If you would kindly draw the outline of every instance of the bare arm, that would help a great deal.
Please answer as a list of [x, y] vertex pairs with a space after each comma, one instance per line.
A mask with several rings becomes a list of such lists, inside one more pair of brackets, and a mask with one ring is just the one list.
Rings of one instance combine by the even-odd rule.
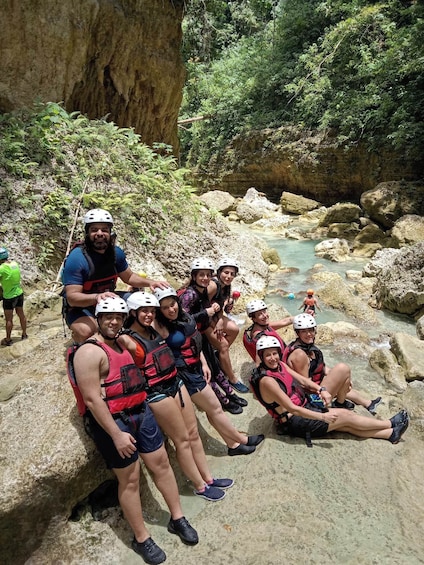
[[113, 297], [117, 295], [112, 292], [107, 291], [102, 293], [90, 293], [88, 294], [83, 292], [83, 285], [66, 285], [66, 299], [70, 306], [84, 308], [90, 306], [95, 306], [99, 300], [102, 300], [108, 297]]
[[277, 321], [269, 322], [269, 326], [275, 330], [277, 330], [290, 325], [293, 323], [293, 318], [294, 317], [290, 316]]

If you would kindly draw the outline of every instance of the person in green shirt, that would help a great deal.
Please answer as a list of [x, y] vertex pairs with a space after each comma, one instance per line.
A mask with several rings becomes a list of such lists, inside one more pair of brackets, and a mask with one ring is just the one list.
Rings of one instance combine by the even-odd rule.
[[8, 251], [5, 247], [0, 247], [0, 282], [3, 292], [3, 307], [6, 324], [6, 337], [0, 341], [1, 345], [10, 346], [13, 342], [11, 335], [13, 327], [13, 312], [15, 310], [20, 322], [22, 333], [22, 339], [27, 339], [26, 326], [27, 323], [23, 308], [24, 296], [21, 286], [21, 275], [19, 267], [16, 261], [10, 260]]

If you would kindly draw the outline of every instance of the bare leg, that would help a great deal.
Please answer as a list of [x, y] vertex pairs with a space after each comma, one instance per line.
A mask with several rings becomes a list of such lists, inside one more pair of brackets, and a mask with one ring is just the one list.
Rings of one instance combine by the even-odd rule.
[[[154, 414], [156, 420], [161, 429], [171, 438], [175, 446], [177, 459], [182, 471], [193, 484], [196, 490], [203, 490], [205, 482], [198, 468], [192, 452], [189, 434], [181, 409], [177, 404], [181, 402], [180, 401], [178, 393], [175, 398], [168, 397], [158, 402], [153, 402], [148, 405]], [[190, 399], [187, 402], [193, 411]]]
[[172, 519], [177, 520], [183, 516], [178, 490], [177, 484], [174, 473], [170, 465], [167, 453], [163, 444], [159, 449], [153, 452], [140, 455], [146, 466], [153, 473], [153, 479], [157, 488], [161, 493], [170, 511]]
[[345, 409], [330, 409], [329, 412], [334, 412], [338, 414], [338, 419], [334, 422], [329, 424], [328, 431], [339, 431], [346, 432], [359, 437], [369, 438], [388, 439], [391, 435], [393, 431], [390, 420], [379, 420], [365, 416], [361, 416]]
[[228, 341], [228, 343], [230, 347], [237, 337], [239, 333], [239, 329], [237, 325], [231, 320], [224, 316], [223, 319], [224, 323], [223, 324], [223, 330], [226, 335], [227, 343]]
[[191, 398], [195, 405], [197, 406], [205, 412], [210, 423], [219, 433], [228, 447], [233, 448], [238, 447], [239, 444], [247, 444], [248, 437], [242, 434], [234, 427], [229, 419], [222, 409], [220, 402], [209, 385], [208, 385], [201, 391], [193, 394]]
[[135, 537], [138, 542], [143, 542], [150, 536], [143, 519], [141, 502], [139, 490], [140, 468], [140, 462], [138, 460], [129, 466], [121, 469], [114, 468], [113, 470], [118, 480], [118, 498], [125, 517], [134, 533]]
[[13, 310], [4, 310], [5, 319], [6, 325], [6, 340], [10, 342], [11, 337], [11, 333], [13, 328]]
[[27, 325], [27, 321], [22, 307], [17, 307], [16, 310], [17, 315], [19, 319], [22, 332], [22, 336], [26, 336]]
[[346, 396], [347, 399], [353, 401], [356, 405], [360, 405], [366, 408], [371, 405], [371, 399], [368, 399], [364, 397], [357, 391], [353, 389], [352, 388]]
[[[201, 439], [199, 435], [197, 421], [190, 397], [185, 386], [180, 389], [183, 395], [184, 404], [184, 408], [181, 408], [181, 412], [184, 419], [185, 424], [188, 431], [192, 454], [198, 469], [205, 483], [210, 483], [213, 479], [209, 468]], [[180, 405], [180, 401], [177, 395], [175, 399]]]
[[349, 391], [351, 388], [351, 371], [349, 366], [343, 363], [339, 363], [330, 369], [328, 373], [323, 379], [321, 383], [339, 403], [343, 404]]
[[234, 373], [231, 362], [230, 358], [229, 349], [229, 344], [226, 338], [224, 336], [219, 340], [215, 335], [212, 328], [208, 328], [205, 333], [212, 346], [219, 352], [219, 361], [222, 369], [225, 374], [230, 382], [236, 383], [238, 380]]
[[86, 340], [90, 338], [97, 330], [97, 324], [94, 317], [86, 316], [82, 316], [76, 320], [71, 324], [70, 329], [72, 333], [72, 337], [73, 341], [77, 343], [81, 343]]

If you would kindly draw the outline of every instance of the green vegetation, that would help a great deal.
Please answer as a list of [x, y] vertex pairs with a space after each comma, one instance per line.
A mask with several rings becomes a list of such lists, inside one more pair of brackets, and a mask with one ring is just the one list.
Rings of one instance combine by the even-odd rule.
[[185, 25], [184, 55], [187, 60], [188, 76], [181, 116], [208, 115], [210, 119], [195, 123], [182, 136], [184, 151], [189, 164], [201, 168], [236, 135], [267, 127], [294, 126], [300, 130], [312, 130], [330, 133], [346, 146], [363, 141], [370, 150], [384, 147], [417, 162], [421, 162], [424, 148], [424, 3], [416, 1], [387, 0], [378, 2], [367, 0], [239, 0], [232, 2], [205, 0], [188, 3]]
[[156, 152], [140, 142], [139, 136], [131, 129], [121, 129], [106, 120], [92, 121], [78, 113], [68, 114], [59, 104], [49, 103], [32, 109], [0, 116], [0, 168], [7, 173], [1, 181], [2, 232], [7, 233], [8, 211], [12, 219], [17, 215], [10, 211], [16, 208], [23, 209], [26, 222], [10, 221], [9, 229], [16, 233], [24, 229], [29, 235], [29, 239], [36, 246], [38, 266], [46, 268], [60, 264], [66, 250], [67, 241], [79, 202], [83, 208], [100, 207], [108, 209], [125, 228], [125, 237], [142, 243], [157, 244], [165, 232], [177, 230], [183, 214], [189, 214], [196, 219], [196, 208], [190, 197], [192, 189], [185, 181], [186, 170], [179, 168], [168, 147], [161, 145]]

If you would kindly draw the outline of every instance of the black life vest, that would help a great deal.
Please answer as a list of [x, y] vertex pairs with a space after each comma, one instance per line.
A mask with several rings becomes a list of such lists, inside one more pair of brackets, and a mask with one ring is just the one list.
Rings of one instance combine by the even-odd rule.
[[206, 308], [210, 307], [211, 303], [207, 294], [206, 288], [203, 293], [200, 293], [192, 284], [187, 287], [182, 288], [177, 291], [177, 295], [181, 300], [181, 304], [185, 311], [192, 315], [196, 322], [198, 330], [202, 333], [210, 326], [210, 318], [206, 311]]
[[174, 356], [171, 349], [163, 338], [152, 328], [150, 329], [153, 339], [146, 339], [136, 332], [130, 329], [125, 330], [123, 333], [130, 336], [138, 344], [143, 348], [145, 356], [143, 363], [139, 362], [136, 355], [134, 360], [144, 376], [147, 382], [147, 388], [152, 389], [155, 385], [175, 378], [177, 374], [177, 370]]
[[264, 400], [260, 392], [260, 382], [262, 378], [266, 376], [274, 378], [283, 392], [288, 396], [293, 403], [298, 406], [304, 406], [307, 402], [307, 397], [298, 383], [284, 367], [280, 362], [278, 370], [272, 371], [261, 365], [254, 370], [250, 378], [250, 382], [255, 396], [259, 402], [263, 405], [272, 417], [280, 423], [283, 418], [285, 419], [288, 414], [286, 410], [282, 413], [278, 413], [276, 408], [280, 406], [278, 402], [268, 403]]
[[67, 372], [69, 380], [76, 398], [78, 411], [82, 417], [88, 411], [77, 383], [73, 362], [75, 354], [78, 348], [88, 343], [101, 347], [108, 357], [109, 368], [107, 376], [101, 384], [101, 387], [104, 391], [105, 395], [103, 399], [106, 403], [111, 414], [115, 415], [125, 412], [129, 412], [133, 409], [140, 406], [146, 398], [146, 380], [135, 364], [129, 352], [125, 350], [118, 352], [103, 343], [93, 339], [89, 339], [83, 343], [69, 347], [67, 351]]
[[[283, 360], [287, 365], [290, 354], [296, 349], [300, 349], [306, 353], [310, 361], [309, 368], [309, 377], [314, 383], [320, 384], [325, 375], [325, 365], [322, 351], [314, 344], [311, 345], [305, 344], [298, 340], [295, 340], [288, 345], [283, 355]], [[310, 356], [311, 351], [314, 355], [314, 357]]]

